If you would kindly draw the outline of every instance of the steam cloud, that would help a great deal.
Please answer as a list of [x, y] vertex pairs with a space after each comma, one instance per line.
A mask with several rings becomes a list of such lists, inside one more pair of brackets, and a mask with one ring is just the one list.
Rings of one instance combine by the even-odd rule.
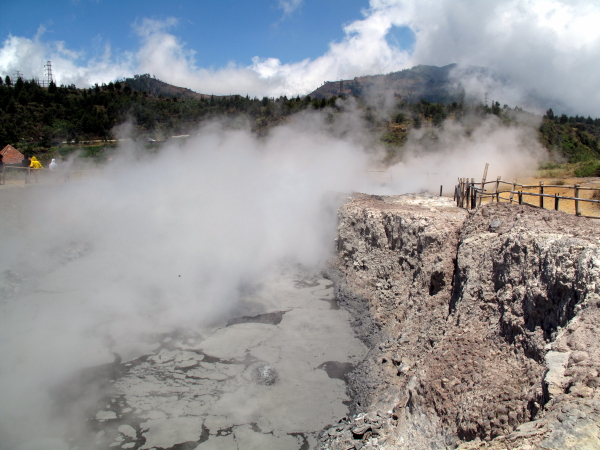
[[291, 261], [315, 268], [327, 260], [333, 245], [337, 202], [335, 193], [356, 191], [389, 194], [439, 188], [440, 183], [450, 188], [458, 176], [479, 176], [485, 162], [491, 163], [491, 174], [514, 175], [509, 172], [526, 153], [533, 162], [543, 153], [535, 141], [535, 126], [504, 127], [493, 117], [476, 126], [466, 138], [463, 126], [447, 121], [432, 142], [427, 141], [432, 129], [423, 129], [410, 136], [403, 159], [380, 178], [372, 178], [380, 155], [360, 126], [361, 122], [349, 101], [346, 112], [331, 122], [326, 111], [298, 115], [289, 124], [275, 128], [267, 138], [258, 138], [245, 130], [226, 130], [218, 123], [207, 125], [185, 143], [172, 142], [155, 156], [126, 145], [101, 173], [84, 181], [41, 189], [3, 191], [2, 203], [13, 207], [14, 214], [4, 215], [0, 224], [4, 245], [0, 258], [0, 273], [23, 278], [19, 293], [4, 292], [0, 322], [0, 435], [9, 442], [33, 433], [61, 433], [58, 429], [44, 429], [42, 418], [50, 404], [48, 389], [79, 368], [110, 362], [116, 350], [125, 360], [144, 353], [145, 336], [181, 327], [197, 327], [226, 317], [236, 305], [240, 284], [251, 283], [283, 261]]
[[[600, 5], [593, 2], [558, 0], [507, 0], [474, 4], [463, 0], [371, 0], [369, 9], [364, 11], [364, 18], [343, 26], [344, 36], [339, 42], [332, 42], [325, 54], [314, 59], [284, 64], [274, 56], [255, 56], [249, 66], [235, 62], [218, 69], [196, 67], [192, 51], [171, 31], [178, 25], [175, 19], [155, 20], [145, 19], [133, 26], [140, 39], [138, 52], [113, 55], [108, 45], [104, 56], [79, 63], [86, 56], [69, 50], [64, 43], [44, 40], [44, 28], [33, 38], [8, 36], [0, 50], [0, 73], [11, 73], [19, 69], [28, 77], [38, 74], [47, 59], [52, 59], [57, 82], [84, 87], [139, 73], [151, 73], [169, 83], [194, 89], [199, 92], [221, 94], [239, 93], [259, 96], [300, 95], [310, 92], [327, 80], [348, 79], [357, 76], [398, 71], [418, 64], [445, 65], [451, 63], [488, 67], [494, 71], [495, 77], [471, 77], [457, 71], [457, 80], [471, 92], [483, 96], [484, 91], [503, 104], [526, 106], [542, 110], [550, 106], [559, 112], [600, 116], [600, 94], [597, 89], [600, 79], [597, 63], [600, 59]], [[392, 44], [394, 31], [409, 28], [415, 35], [414, 47], [408, 49]], [[285, 14], [292, 14], [301, 3], [297, 1], [279, 1]]]

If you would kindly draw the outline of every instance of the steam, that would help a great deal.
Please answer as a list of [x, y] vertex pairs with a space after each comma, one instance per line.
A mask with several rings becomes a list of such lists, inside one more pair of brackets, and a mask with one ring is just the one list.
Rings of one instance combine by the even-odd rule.
[[461, 123], [450, 120], [445, 121], [441, 129], [427, 128], [412, 131], [403, 150], [402, 160], [389, 168], [390, 180], [396, 192], [439, 192], [440, 185], [444, 187], [444, 192], [451, 193], [458, 177], [469, 177], [480, 181], [486, 163], [489, 164], [488, 181], [500, 177], [505, 180], [532, 175], [541, 162], [547, 158], [547, 152], [539, 142], [536, 129], [541, 117], [527, 114], [519, 114], [514, 126], [508, 127], [502, 125], [498, 117], [490, 116], [481, 121], [474, 118], [471, 124], [468, 119]]
[[351, 101], [337, 117], [326, 111], [296, 115], [288, 124], [272, 129], [268, 136], [260, 139], [246, 130], [232, 130], [219, 123], [207, 124], [185, 142], [172, 141], [155, 155], [128, 143], [101, 172], [82, 181], [30, 189], [1, 191], [1, 203], [15, 211], [15, 216], [4, 215], [0, 227], [4, 244], [0, 259], [3, 286], [16, 285], [20, 291], [3, 290], [0, 319], [0, 436], [13, 445], [36, 430], [41, 435], [60, 436], [61, 429], [44, 421], [50, 405], [49, 389], [80, 368], [112, 362], [115, 352], [127, 360], [150, 351], [147, 337], [181, 328], [198, 329], [226, 319], [236, 306], [241, 286], [253, 283], [285, 261], [318, 269], [332, 254], [338, 204], [352, 191], [387, 194], [439, 189], [440, 183], [450, 188], [458, 177], [479, 176], [485, 162], [490, 163], [490, 175], [501, 174], [507, 176], [518, 160], [532, 164], [540, 154], [533, 126], [505, 127], [494, 117], [469, 127], [447, 120], [442, 129], [424, 128], [411, 134], [401, 160], [380, 176], [382, 149], [374, 145]]

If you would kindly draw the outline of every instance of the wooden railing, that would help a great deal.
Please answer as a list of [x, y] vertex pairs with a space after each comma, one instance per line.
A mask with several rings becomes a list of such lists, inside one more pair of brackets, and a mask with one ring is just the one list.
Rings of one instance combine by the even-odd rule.
[[[553, 184], [545, 184], [541, 181], [536, 185], [526, 185], [515, 182], [506, 182], [499, 177], [494, 181], [476, 183], [473, 178], [461, 178], [455, 188], [454, 198], [458, 207], [469, 209], [475, 209], [484, 202], [506, 202], [542, 208], [560, 210], [561, 201], [574, 201], [574, 213], [578, 216], [593, 218], [600, 218], [600, 208], [598, 208], [598, 215], [583, 215], [581, 205], [585, 202], [599, 204], [600, 199], [580, 197], [583, 191], [600, 191], [600, 187], [591, 187], [578, 184], [571, 185]], [[573, 191], [573, 196], [556, 193], [552, 194], [544, 193], [548, 187], [568, 191]], [[534, 204], [526, 201], [527, 197], [533, 197], [539, 199]], [[547, 198], [552, 199], [550, 205], [543, 200]], [[491, 185], [491, 189], [486, 189], [487, 185]], [[502, 189], [508, 184], [509, 189]]]
[[86, 176], [98, 171], [97, 169], [73, 169], [66, 170], [59, 168], [52, 172], [48, 168], [36, 169], [27, 167], [4, 165], [0, 171], [0, 185], [5, 185], [8, 179], [13, 184], [21, 182], [24, 184], [34, 184], [40, 181], [68, 181]]

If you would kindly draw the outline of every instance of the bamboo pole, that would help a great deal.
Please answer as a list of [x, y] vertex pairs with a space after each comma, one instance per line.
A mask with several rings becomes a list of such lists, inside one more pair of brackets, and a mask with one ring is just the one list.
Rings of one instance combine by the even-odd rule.
[[581, 215], [579, 198], [580, 194], [580, 186], [579, 184], [575, 184], [574, 186], [575, 190], [575, 194], [574, 197], [578, 200], [575, 200], [575, 211], [577, 216], [579, 216]]

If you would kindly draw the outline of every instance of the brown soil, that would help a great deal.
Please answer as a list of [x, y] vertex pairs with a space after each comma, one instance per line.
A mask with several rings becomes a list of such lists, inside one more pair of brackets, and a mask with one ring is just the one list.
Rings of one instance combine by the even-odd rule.
[[[541, 181], [544, 185], [544, 194], [574, 197], [575, 193], [573, 186], [578, 183], [582, 188], [595, 188], [599, 191], [594, 190], [584, 189], [580, 190], [579, 198], [591, 199], [595, 192], [600, 192], [600, 178], [565, 178], [563, 179], [530, 177], [516, 180], [516, 183], [527, 185], [534, 185], [539, 186]], [[580, 202], [580, 212], [582, 216], [595, 217], [600, 218], [600, 203]], [[566, 212], [571, 214], [575, 214], [575, 200], [560, 199], [558, 210]], [[499, 189], [501, 198], [500, 203], [509, 202], [511, 186], [506, 184], [501, 184]], [[529, 204], [537, 206], [540, 205], [540, 197], [536, 196], [523, 194], [523, 202]], [[543, 200], [543, 209], [555, 210], [555, 200], [546, 196]], [[517, 186], [516, 190], [522, 190], [522, 192], [540, 193], [539, 187], [522, 189]], [[512, 203], [518, 203], [518, 195], [513, 193]], [[493, 185], [487, 184], [487, 192], [493, 192]], [[481, 203], [489, 203], [489, 200], [485, 200]]]

